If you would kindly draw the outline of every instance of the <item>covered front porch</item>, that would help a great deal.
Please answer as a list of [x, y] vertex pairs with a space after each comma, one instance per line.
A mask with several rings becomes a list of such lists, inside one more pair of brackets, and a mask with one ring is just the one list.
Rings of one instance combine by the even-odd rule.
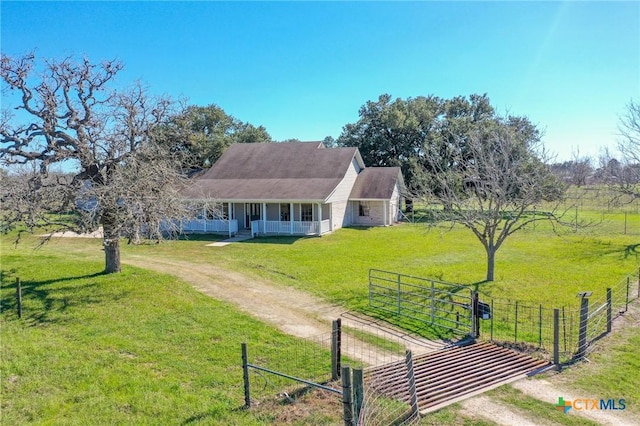
[[219, 202], [213, 206], [209, 203], [197, 209], [196, 219], [182, 222], [181, 227], [182, 232], [216, 233], [227, 234], [231, 236], [241, 233], [250, 233], [252, 237], [263, 235], [321, 235], [331, 231], [331, 205], [317, 202]]
[[330, 205], [319, 203], [305, 203], [283, 202], [273, 203], [265, 202], [261, 203], [233, 203], [233, 209], [237, 212], [243, 209], [245, 220], [245, 228], [250, 230], [252, 236], [269, 235], [321, 235], [331, 231], [330, 210]]

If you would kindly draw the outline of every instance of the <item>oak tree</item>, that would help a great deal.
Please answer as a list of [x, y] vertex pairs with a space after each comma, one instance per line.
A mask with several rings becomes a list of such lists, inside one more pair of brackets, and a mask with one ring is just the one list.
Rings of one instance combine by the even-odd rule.
[[[165, 124], [173, 112], [173, 103], [167, 98], [150, 96], [142, 85], [136, 84], [127, 89], [113, 89], [114, 79], [122, 68], [122, 64], [114, 60], [98, 63], [70, 58], [38, 62], [33, 54], [11, 57], [3, 54], [1, 60], [3, 108], [0, 124], [0, 162], [15, 178], [2, 180], [2, 229], [6, 231], [17, 228], [23, 231], [45, 226], [50, 232], [58, 230], [92, 231], [102, 226], [106, 273], [120, 272], [120, 238], [127, 237], [134, 240], [141, 232], [159, 239], [173, 228], [173, 219], [181, 218], [185, 213], [179, 192], [183, 177], [180, 158], [176, 158], [176, 150], [167, 149], [156, 143], [156, 129]], [[15, 179], [17, 166], [21, 166], [21, 179]]]

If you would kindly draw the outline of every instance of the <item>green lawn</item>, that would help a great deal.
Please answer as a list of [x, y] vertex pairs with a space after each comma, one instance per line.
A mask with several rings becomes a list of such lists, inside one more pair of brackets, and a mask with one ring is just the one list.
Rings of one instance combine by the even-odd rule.
[[[242, 411], [243, 398], [239, 343], [250, 341], [250, 352], [258, 354], [273, 366], [282, 366], [291, 361], [287, 355], [302, 343], [222, 303], [206, 297], [175, 278], [127, 266], [121, 275], [104, 276], [101, 241], [82, 239], [57, 239], [38, 250], [32, 250], [36, 238], [27, 238], [16, 250], [7, 236], [2, 238], [1, 350], [2, 424], [271, 424], [279, 421], [266, 410]], [[633, 247], [640, 242], [640, 236], [609, 232], [605, 226], [555, 234], [541, 225], [512, 236], [498, 252], [495, 283], [483, 283], [485, 257], [482, 247], [466, 229], [404, 225], [387, 228], [344, 229], [320, 238], [263, 238], [224, 247], [205, 247], [205, 243], [221, 237], [206, 237], [137, 246], [123, 246], [122, 257], [137, 255], [172, 258], [197, 263], [211, 263], [250, 275], [259, 275], [279, 285], [297, 287], [353, 310], [367, 310], [367, 273], [371, 267], [466, 284], [478, 284], [479, 290], [496, 298], [516, 299], [550, 306], [577, 306], [576, 292], [587, 290], [600, 294], [638, 268], [638, 255]], [[575, 383], [585, 389], [625, 395], [637, 405], [640, 379], [635, 359], [640, 331], [636, 329], [601, 359], [598, 372], [581, 373], [576, 367]], [[25, 317], [19, 321], [15, 315], [15, 276], [24, 280]], [[284, 381], [259, 379], [258, 396], [277, 394]], [[338, 418], [312, 412], [307, 419], [308, 424], [335, 423]], [[309, 362], [303, 375], [323, 374], [327, 366]], [[437, 414], [443, 421], [457, 413], [454, 408]]]
[[[20, 250], [15, 254], [3, 245], [2, 264], [2, 313], [0, 320], [2, 339], [0, 372], [2, 424], [159, 424], [272, 424], [272, 414], [259, 411], [247, 411], [240, 409], [244, 402], [240, 344], [245, 341], [249, 342], [252, 359], [258, 356], [263, 364], [286, 371], [291, 362], [291, 353], [299, 354], [300, 340], [289, 337], [225, 304], [198, 293], [188, 285], [172, 277], [126, 266], [120, 275], [101, 275], [102, 263], [76, 259], [71, 261], [61, 253], [53, 253], [50, 247], [35, 253]], [[330, 356], [326, 352], [324, 366], [313, 359], [296, 359], [297, 374], [307, 377], [329, 377]], [[254, 377], [254, 397], [274, 396], [291, 383], [272, 378], [268, 387], [258, 377]], [[18, 320], [15, 308], [15, 276], [20, 276], [23, 284], [24, 317]], [[312, 417], [313, 423], [334, 422], [340, 417], [337, 411], [328, 420], [322, 416]]]
[[478, 284], [480, 291], [496, 298], [526, 301], [551, 307], [563, 305], [577, 306], [576, 295], [578, 291], [592, 291], [604, 297], [606, 287], [618, 284], [627, 274], [635, 271], [639, 262], [638, 253], [628, 248], [640, 242], [640, 236], [600, 233], [587, 230], [577, 233], [569, 232], [559, 235], [539, 227], [514, 234], [497, 253], [496, 281], [484, 284], [485, 270], [485, 251], [469, 230], [461, 228], [427, 228], [423, 226], [406, 224], [389, 228], [351, 228], [318, 238], [269, 237], [257, 239], [220, 248], [206, 247], [203, 241], [196, 240], [167, 242], [160, 245], [125, 247], [123, 257], [130, 253], [139, 253], [205, 263], [213, 263], [246, 273], [261, 275], [280, 283], [302, 289], [353, 309], [363, 309], [367, 304], [367, 272], [372, 268], [466, 284]]

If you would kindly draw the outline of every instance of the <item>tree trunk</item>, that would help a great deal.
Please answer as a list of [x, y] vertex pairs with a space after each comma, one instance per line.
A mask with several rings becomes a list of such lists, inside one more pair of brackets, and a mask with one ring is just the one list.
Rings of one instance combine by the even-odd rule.
[[494, 280], [495, 258], [496, 249], [492, 248], [488, 248], [487, 251], [487, 270], [486, 281], [490, 282]]
[[107, 274], [121, 272], [120, 252], [119, 241], [120, 238], [116, 228], [106, 221], [103, 221], [103, 231], [104, 235], [103, 239], [103, 243], [105, 255], [105, 273]]

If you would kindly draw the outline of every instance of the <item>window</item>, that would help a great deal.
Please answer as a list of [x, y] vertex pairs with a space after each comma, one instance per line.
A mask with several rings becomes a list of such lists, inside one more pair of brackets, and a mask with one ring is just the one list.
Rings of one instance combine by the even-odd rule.
[[368, 202], [359, 201], [359, 216], [362, 217], [368, 217], [370, 214], [370, 207]]
[[204, 208], [205, 212], [205, 219], [210, 220], [218, 220], [222, 219], [227, 220], [229, 217], [229, 203], [222, 203], [220, 204], [205, 204]]
[[313, 208], [312, 204], [301, 204], [301, 221], [308, 222], [314, 221], [313, 220]]
[[280, 221], [290, 221], [290, 205], [288, 204], [280, 204]]

